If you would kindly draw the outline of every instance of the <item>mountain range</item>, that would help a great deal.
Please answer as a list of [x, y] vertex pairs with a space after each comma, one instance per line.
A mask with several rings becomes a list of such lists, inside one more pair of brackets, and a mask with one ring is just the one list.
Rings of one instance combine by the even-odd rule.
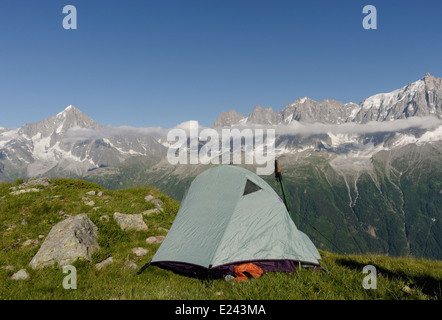
[[[427, 74], [423, 78], [391, 92], [373, 95], [359, 103], [344, 103], [329, 99], [318, 102], [306, 97], [297, 99], [278, 112], [257, 105], [247, 117], [232, 110], [222, 113], [214, 122], [213, 129], [259, 127], [273, 128], [276, 132], [275, 150], [281, 166], [293, 218], [297, 226], [308, 234], [319, 248], [350, 253], [385, 253], [396, 256], [408, 255], [442, 259], [442, 79]], [[0, 128], [0, 182], [41, 176], [56, 177], [75, 177], [99, 183], [110, 189], [140, 185], [154, 185], [179, 200], [197, 174], [207, 169], [208, 165], [170, 165], [165, 157], [170, 144], [166, 139], [168, 130], [159, 128], [105, 127], [91, 119], [72, 105], [58, 114], [37, 123], [27, 124], [17, 129]], [[265, 176], [266, 180], [279, 192], [279, 187], [272, 176]], [[243, 165], [252, 170], [257, 165]]]
[[345, 104], [339, 101], [328, 99], [318, 102], [307, 97], [301, 98], [290, 104], [282, 111], [274, 111], [270, 108], [264, 108], [257, 106], [247, 118], [231, 109], [228, 113], [223, 112], [215, 122], [213, 126], [229, 126], [246, 123], [276, 125], [289, 124], [295, 121], [306, 123], [312, 123], [317, 122], [331, 124], [339, 124], [351, 122], [358, 123], [366, 123], [372, 121], [389, 121], [414, 117], [421, 117], [432, 116], [442, 118], [442, 112], [441, 106], [442, 100], [442, 79], [433, 77], [428, 72], [424, 78], [391, 92], [377, 94], [364, 100], [359, 104], [351, 102]]

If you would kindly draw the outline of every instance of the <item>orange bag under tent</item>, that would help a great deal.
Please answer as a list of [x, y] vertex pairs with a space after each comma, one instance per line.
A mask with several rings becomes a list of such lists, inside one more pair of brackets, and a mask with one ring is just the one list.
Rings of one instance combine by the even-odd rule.
[[237, 277], [233, 280], [236, 282], [243, 282], [248, 280], [248, 276], [244, 273], [246, 273], [250, 274], [253, 278], [258, 278], [263, 274], [263, 270], [259, 267], [252, 263], [246, 263], [236, 266], [234, 266], [234, 272], [236, 276]]

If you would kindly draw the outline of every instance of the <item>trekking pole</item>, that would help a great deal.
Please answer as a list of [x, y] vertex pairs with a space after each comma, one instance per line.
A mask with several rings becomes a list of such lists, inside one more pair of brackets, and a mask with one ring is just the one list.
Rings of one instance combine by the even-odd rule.
[[282, 192], [283, 198], [284, 203], [290, 215], [291, 217], [291, 215], [287, 199], [284, 187], [282, 180], [283, 180], [281, 172], [279, 166], [279, 161], [277, 160], [275, 160], [275, 177], [276, 179], [280, 184]]

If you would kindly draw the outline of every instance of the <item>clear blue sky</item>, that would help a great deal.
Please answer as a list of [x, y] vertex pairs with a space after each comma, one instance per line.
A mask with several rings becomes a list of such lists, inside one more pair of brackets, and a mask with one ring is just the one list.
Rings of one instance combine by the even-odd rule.
[[[318, 101], [328, 98], [357, 103], [375, 93], [391, 91], [423, 77], [428, 72], [442, 78], [442, 0], [413, 1], [339, 0], [330, 1], [192, 0], [158, 1], [124, 0], [2, 0], [0, 4], [0, 126], [13, 128], [51, 116], [72, 104], [103, 125], [157, 126], [170, 127], [187, 120], [197, 120], [203, 125], [211, 125], [223, 110], [234, 109], [248, 116], [256, 104], [279, 111], [299, 97], [307, 96]], [[364, 30], [362, 8], [369, 4], [375, 5], [378, 12], [378, 30]], [[65, 5], [75, 5], [78, 12], [78, 30], [64, 30], [62, 9]]]

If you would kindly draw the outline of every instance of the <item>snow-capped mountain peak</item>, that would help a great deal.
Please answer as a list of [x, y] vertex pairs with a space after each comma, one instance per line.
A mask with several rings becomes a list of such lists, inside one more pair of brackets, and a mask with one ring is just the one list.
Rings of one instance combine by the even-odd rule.
[[39, 122], [30, 124], [26, 124], [20, 128], [20, 133], [21, 133], [31, 138], [40, 133], [42, 137], [46, 137], [54, 135], [60, 135], [66, 133], [70, 129], [76, 127], [91, 129], [99, 129], [103, 127], [101, 125], [84, 114], [83, 112], [71, 105], [70, 105], [61, 112], [54, 116], [45, 119]]
[[66, 117], [69, 113], [71, 111], [75, 112], [76, 111], [80, 111], [73, 106], [74, 105], [70, 105], [67, 107], [61, 112], [56, 115], [56, 117]]
[[416, 116], [420, 117], [431, 116], [442, 118], [442, 79], [437, 79], [427, 73], [424, 78], [409, 84], [401, 88], [388, 93], [383, 93], [374, 95], [366, 99], [360, 104], [361, 108], [354, 121], [364, 123], [370, 121], [391, 121], [397, 119], [404, 119], [410, 117]]
[[116, 164], [133, 155], [145, 155], [153, 153], [163, 148], [155, 142], [152, 137], [131, 132], [127, 130], [119, 134], [112, 130], [107, 129], [87, 116], [80, 110], [71, 105], [61, 112], [51, 117], [35, 123], [27, 124], [14, 131], [0, 131], [0, 175], [2, 171], [2, 160], [6, 161], [7, 165], [15, 170], [24, 170], [26, 176], [32, 177], [47, 173], [49, 171], [60, 171], [69, 174], [81, 175], [94, 168]]
[[421, 79], [408, 85], [401, 88], [388, 93], [382, 93], [374, 95], [364, 100], [361, 104], [362, 109], [367, 110], [372, 109], [370, 108], [378, 109], [384, 106], [392, 106], [405, 99], [408, 101], [412, 100], [418, 92], [425, 90], [425, 83], [423, 79]]

